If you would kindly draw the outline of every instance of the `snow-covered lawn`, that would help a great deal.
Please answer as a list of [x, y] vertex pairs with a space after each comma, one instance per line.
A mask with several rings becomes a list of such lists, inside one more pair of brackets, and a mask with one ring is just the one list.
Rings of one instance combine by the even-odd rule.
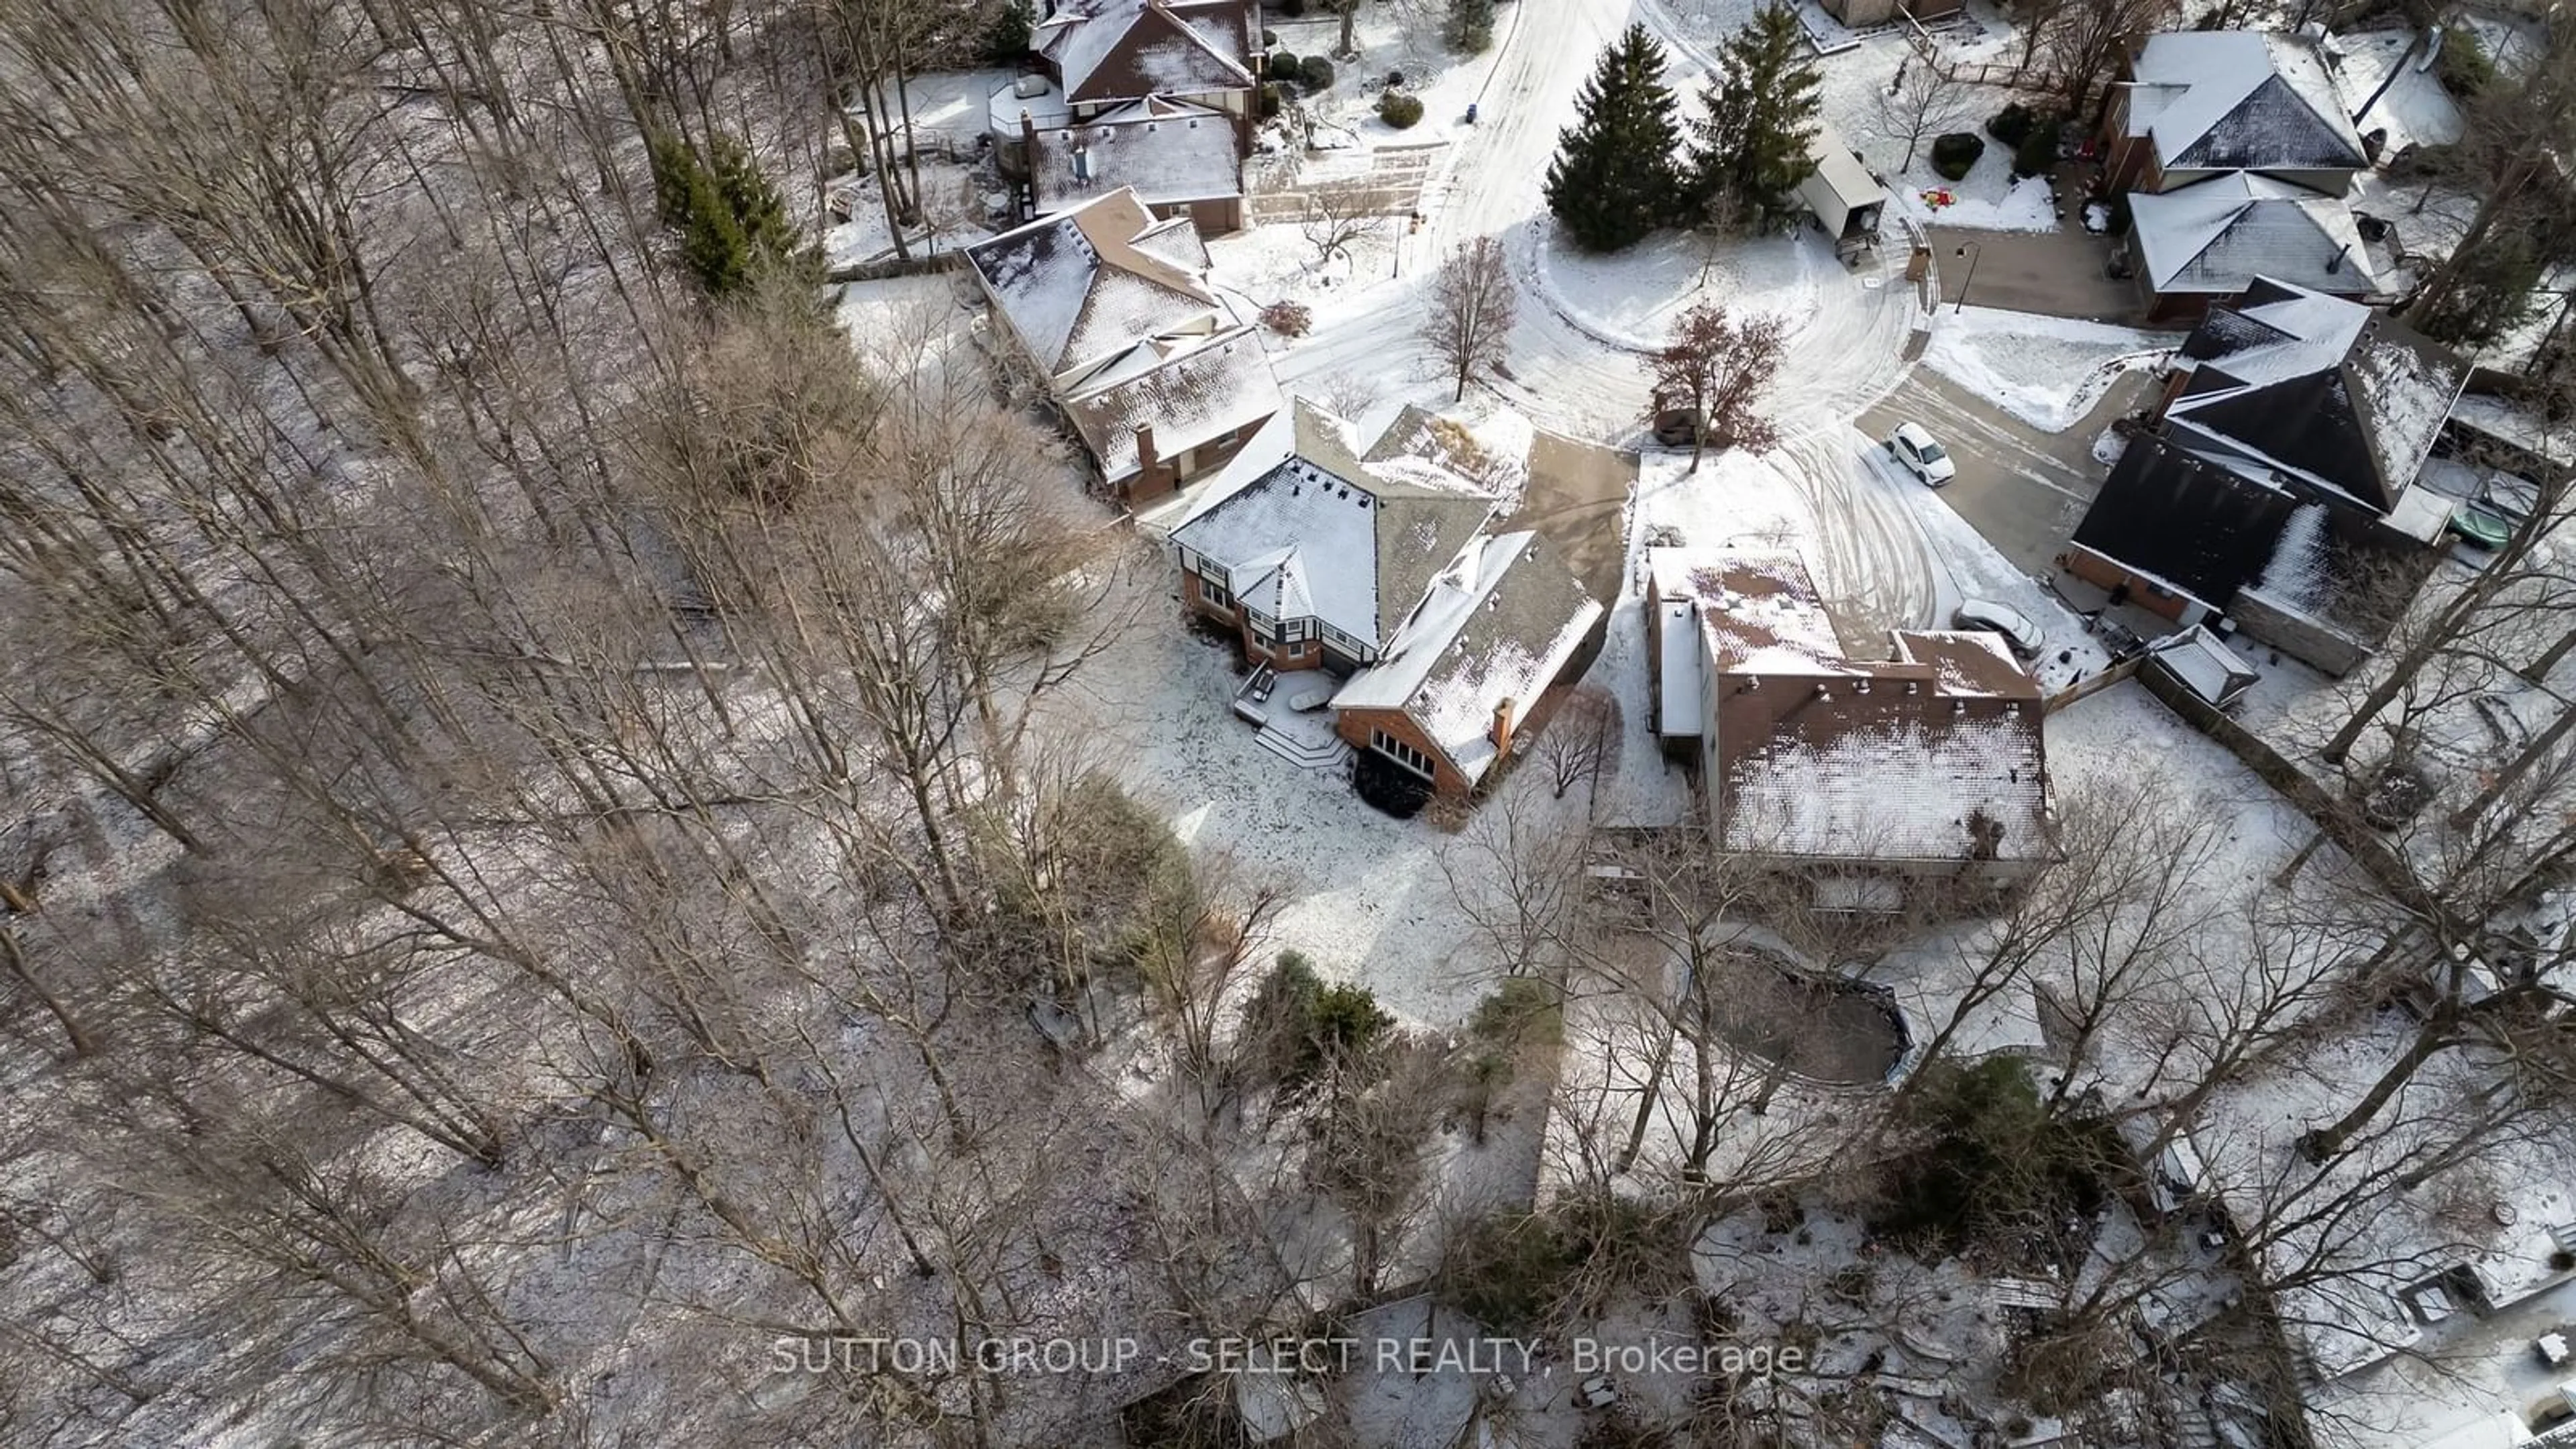
[[1696, 301], [1720, 303], [1735, 315], [1762, 314], [1780, 318], [1795, 329], [1825, 306], [1824, 286], [1810, 250], [1778, 237], [1722, 238], [1696, 232], [1662, 231], [1623, 251], [1602, 256], [1584, 252], [1552, 229], [1542, 239], [1540, 281], [1552, 303], [1587, 331], [1615, 345], [1650, 351], [1666, 345], [1673, 322]]
[[2082, 420], [2122, 372], [2158, 365], [2179, 342], [2179, 335], [1994, 309], [1953, 307], [1937, 310], [1923, 364], [2042, 431], [2061, 432]]
[[[1111, 651], [1077, 676], [1055, 708], [1051, 733], [1074, 740], [1171, 821], [1182, 840], [1202, 855], [1225, 857], [1250, 880], [1286, 889], [1294, 900], [1278, 918], [1269, 950], [1300, 950], [1326, 977], [1366, 984], [1385, 1007], [1413, 1025], [1446, 1028], [1459, 1023], [1499, 979], [1499, 971], [1465, 927], [1440, 859], [1459, 841], [1422, 817], [1400, 822], [1365, 804], [1338, 773], [1301, 770], [1256, 744], [1255, 730], [1228, 710], [1237, 679], [1234, 651], [1185, 630], [1176, 604], [1151, 608]], [[1556, 802], [1541, 770], [1516, 770], [1481, 809], [1526, 808], [1579, 829], [1586, 804], [1579, 791]], [[1292, 677], [1280, 686], [1284, 696], [1301, 687]]]

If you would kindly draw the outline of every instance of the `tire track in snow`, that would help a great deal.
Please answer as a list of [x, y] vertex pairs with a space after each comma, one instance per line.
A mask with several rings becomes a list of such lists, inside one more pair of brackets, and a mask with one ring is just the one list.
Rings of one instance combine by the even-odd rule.
[[1854, 428], [1818, 429], [1788, 440], [1761, 462], [1789, 479], [1805, 499], [1813, 520], [1814, 554], [1811, 560], [1829, 608], [1855, 648], [1893, 628], [1925, 627], [1936, 623], [1940, 571], [1922, 526], [1896, 485], [1863, 457], [1870, 444]]

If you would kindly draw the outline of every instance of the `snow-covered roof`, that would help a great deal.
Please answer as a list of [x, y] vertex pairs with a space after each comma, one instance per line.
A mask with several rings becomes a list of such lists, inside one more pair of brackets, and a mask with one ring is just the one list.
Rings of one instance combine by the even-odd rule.
[[1705, 727], [1700, 715], [1705, 671], [1695, 608], [1686, 601], [1658, 599], [1650, 603], [1659, 613], [1658, 708], [1657, 733], [1671, 737], [1696, 737]]
[[[1344, 421], [1301, 399], [1292, 406], [1291, 451], [1264, 472], [1210, 502], [1171, 532], [1172, 541], [1227, 570], [1230, 588], [1247, 607], [1276, 618], [1313, 617], [1373, 649], [1385, 647], [1432, 582], [1491, 513], [1494, 501], [1460, 477], [1422, 465], [1397, 478], [1363, 461]], [[1267, 427], [1247, 446], [1269, 452], [1280, 436]]]
[[1498, 757], [1492, 730], [1498, 708], [1508, 703], [1517, 721], [1556, 679], [1604, 611], [1563, 564], [1554, 561], [1533, 531], [1472, 539], [1435, 580], [1389, 646], [1382, 662], [1353, 676], [1333, 698], [1335, 709], [1400, 709], [1415, 721], [1469, 782], [1478, 781]]
[[1978, 813], [2002, 828], [1991, 858], [2014, 861], [2042, 860], [2054, 849], [2048, 837], [2041, 732], [2036, 706], [2015, 706], [2013, 715], [1967, 719], [1890, 718], [1839, 730], [1823, 738], [1778, 734], [1729, 766], [1722, 849], [1765, 854], [1891, 860], [1966, 860], [1976, 853], [1970, 817]]
[[[1646, 552], [1650, 579], [1668, 637], [1687, 622], [1675, 609], [1695, 611], [1717, 676], [1710, 690], [1718, 719], [1698, 719], [1697, 675], [1679, 676], [1667, 653], [1660, 716], [1669, 735], [1717, 731], [1721, 848], [1754, 853], [1879, 860], [1967, 860], [1977, 847], [1966, 820], [1979, 813], [2003, 829], [1993, 859], [2036, 860], [2054, 848], [2048, 834], [2039, 686], [1994, 636], [1978, 631], [1896, 631], [1890, 659], [1847, 658], [1805, 567], [1794, 555], [1654, 547]], [[1686, 724], [1676, 683], [1690, 691]]]
[[1034, 47], [1057, 68], [1066, 95], [1074, 102], [1128, 100], [1153, 95], [1192, 95], [1252, 88], [1254, 80], [1244, 61], [1250, 37], [1245, 0], [1068, 0], [1035, 29]]
[[1225, 309], [1199, 276], [1149, 245], [1160, 232], [1188, 221], [1157, 222], [1133, 190], [1122, 188], [1058, 216], [1041, 219], [969, 248], [966, 254], [1008, 325], [1051, 377], [1116, 354], [1152, 337], [1206, 323]]
[[1648, 570], [1658, 599], [1690, 601], [1709, 640], [1709, 654], [1722, 668], [1847, 673], [1842, 646], [1804, 564], [1793, 554], [1661, 547], [1647, 549]]
[[1130, 187], [1148, 205], [1167, 205], [1242, 195], [1238, 146], [1234, 120], [1218, 110], [1187, 102], [1151, 99], [1136, 101], [1075, 127], [1038, 131], [1028, 164], [1038, 212], [1060, 211], [1111, 190]]
[[2153, 658], [2201, 698], [2213, 704], [2225, 702], [2238, 686], [2250, 683], [2257, 678], [2256, 672], [2204, 626], [2197, 625], [2151, 645]]
[[1066, 413], [1100, 465], [1104, 479], [1114, 482], [1140, 469], [1138, 428], [1150, 426], [1157, 455], [1166, 459], [1269, 418], [1281, 410], [1283, 403], [1265, 352], [1249, 329], [1237, 328], [1144, 372], [1067, 400]]
[[2383, 289], [2343, 200], [2266, 176], [2238, 170], [2163, 193], [2132, 193], [2130, 203], [2136, 245], [2149, 282], [2158, 293], [2239, 294], [2260, 277], [2271, 277], [2322, 292], [2365, 296]]
[[1941, 631], [1897, 631], [1894, 636], [1898, 661], [1929, 666], [1935, 691], [1941, 697], [2029, 697], [2034, 683], [1997, 634], [1979, 630], [1945, 630]]
[[1886, 201], [1886, 192], [1837, 133], [1820, 123], [1809, 141], [1809, 153], [1815, 164], [1814, 178], [1830, 190], [1846, 211], [1858, 210]]
[[[2466, 380], [2468, 368], [2457, 355], [2356, 303], [2266, 278], [2256, 280], [2238, 306], [2214, 308], [2180, 350], [2193, 376], [2167, 409], [2168, 432], [2181, 446], [2257, 481], [2269, 482], [2274, 472], [2292, 474], [2386, 514], [2396, 514]], [[2402, 529], [2424, 538], [2419, 506]]]
[[2291, 38], [2240, 31], [2193, 31], [2152, 35], [2134, 60], [2128, 122], [2130, 135], [2151, 136], [2162, 169], [2359, 170], [2367, 164], [2360, 137], [2345, 114], [2330, 77], [2307, 44]]

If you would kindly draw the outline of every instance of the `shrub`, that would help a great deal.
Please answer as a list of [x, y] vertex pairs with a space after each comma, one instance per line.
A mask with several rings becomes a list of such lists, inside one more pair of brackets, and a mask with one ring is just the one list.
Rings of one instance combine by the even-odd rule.
[[1503, 1332], [1525, 1332], [1569, 1315], [1581, 1316], [1586, 1306], [1659, 1271], [1671, 1251], [1671, 1225], [1649, 1205], [1618, 1196], [1585, 1194], [1560, 1198], [1538, 1212], [1503, 1211], [1474, 1221], [1460, 1234], [1433, 1288], [1440, 1300]]
[[1329, 59], [1322, 55], [1311, 55], [1301, 59], [1298, 74], [1301, 83], [1310, 90], [1321, 90], [1331, 86], [1335, 78], [1335, 70]]
[[1556, 989], [1537, 977], [1512, 976], [1479, 1002], [1469, 1021], [1469, 1032], [1479, 1040], [1512, 1046], [1525, 1042], [1555, 1042], [1561, 1040], [1562, 1022]]
[[1377, 109], [1380, 118], [1395, 129], [1411, 128], [1422, 119], [1425, 110], [1423, 102], [1417, 97], [1392, 90], [1382, 92]]
[[1275, 81], [1292, 82], [1298, 79], [1299, 57], [1283, 48], [1271, 53], [1267, 63], [1267, 74]]
[[2038, 123], [2039, 118], [2031, 109], [2018, 101], [2006, 106], [1988, 121], [1985, 128], [1987, 134], [2005, 146], [2018, 148]]
[[2043, 120], [2035, 126], [2015, 148], [2012, 172], [2015, 179], [2048, 174], [2055, 166], [2059, 158], [2061, 124], [2054, 120]]
[[1304, 335], [1311, 327], [1311, 311], [1302, 303], [1284, 300], [1269, 304], [1262, 309], [1259, 320], [1274, 333], [1291, 338]]
[[1265, 120], [1278, 116], [1283, 104], [1283, 94], [1280, 85], [1274, 81], [1266, 81], [1260, 86], [1257, 103], [1258, 117]]
[[1393, 1017], [1378, 1006], [1372, 993], [1362, 986], [1324, 983], [1302, 953], [1283, 950], [1272, 973], [1262, 982], [1247, 1008], [1247, 1044], [1258, 1056], [1257, 1065], [1276, 1077], [1284, 1093], [1294, 1094], [1316, 1085], [1336, 1068], [1365, 1061], [1396, 1024]]
[[2455, 26], [2446, 32], [2436, 67], [2437, 76], [2447, 89], [2463, 99], [2474, 98], [2494, 87], [2498, 77], [2492, 60], [2474, 35], [2463, 28]]
[[1278, 44], [1278, 39], [1275, 31], [1266, 28], [1261, 31], [1260, 38], [1261, 47], [1266, 51], [1275, 48]]
[[1302, 17], [1306, 8], [1305, 0], [1275, 0], [1275, 8], [1285, 17], [1294, 19]]
[[1964, 180], [1985, 150], [1985, 140], [1972, 133], [1952, 132], [1937, 137], [1932, 148], [1933, 169], [1944, 179], [1955, 182]]

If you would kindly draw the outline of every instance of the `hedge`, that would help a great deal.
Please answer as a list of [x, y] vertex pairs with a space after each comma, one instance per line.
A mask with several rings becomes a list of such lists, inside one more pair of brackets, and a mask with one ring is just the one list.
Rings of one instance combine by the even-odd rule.
[[1418, 97], [1391, 90], [1382, 93], [1377, 108], [1380, 118], [1389, 126], [1399, 129], [1410, 128], [1419, 122], [1424, 114], [1424, 104]]
[[1945, 179], [1954, 182], [1964, 180], [1984, 152], [1987, 143], [1974, 133], [1952, 132], [1937, 137], [1932, 148], [1932, 163], [1935, 171]]

